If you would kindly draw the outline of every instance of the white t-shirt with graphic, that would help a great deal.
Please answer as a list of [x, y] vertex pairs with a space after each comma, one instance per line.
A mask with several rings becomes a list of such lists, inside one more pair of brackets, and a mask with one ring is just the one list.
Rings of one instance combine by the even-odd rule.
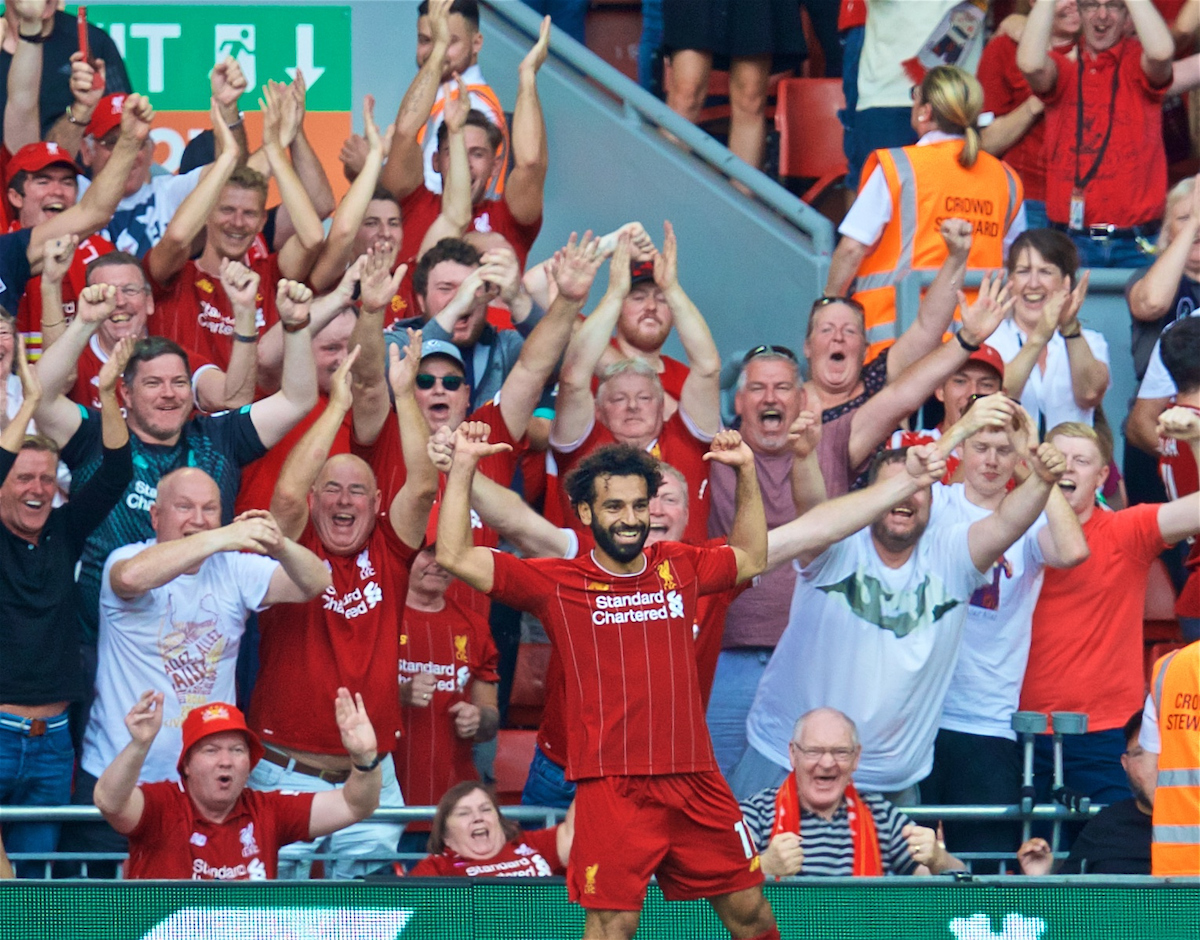
[[[98, 234], [115, 245], [117, 249], [134, 255], [140, 259], [164, 236], [168, 224], [180, 205], [196, 187], [205, 168], [198, 167], [185, 174], [179, 175], [171, 174], [155, 175], [134, 193], [125, 197], [119, 202], [111, 220]], [[81, 198], [91, 184], [87, 177], [80, 175], [77, 179], [79, 187], [77, 197]]]
[[[1043, 513], [1006, 553], [987, 576], [987, 582], [971, 596], [958, 657], [945, 698], [939, 727], [959, 732], [1017, 739], [1011, 728], [1011, 714], [1018, 709], [1021, 686], [1030, 650], [1032, 614], [1042, 586], [1045, 562], [1037, 537], [1047, 520]], [[969, 502], [962, 484], [935, 487], [933, 513], [941, 524], [972, 523], [987, 517], [992, 511]]]
[[81, 766], [98, 778], [130, 739], [123, 719], [145, 689], [164, 692], [164, 723], [145, 760], [138, 782], [179, 779], [176, 767], [182, 748], [182, 722], [192, 708], [214, 701], [235, 701], [235, 667], [248, 613], [260, 611], [278, 562], [272, 558], [237, 552], [223, 552], [208, 557], [195, 575], [183, 575], [130, 601], [118, 597], [111, 587], [110, 575], [113, 565], [157, 543], [155, 539], [118, 548], [107, 557], [101, 580], [96, 696], [85, 731]]
[[747, 723], [749, 744], [781, 767], [790, 768], [787, 747], [797, 717], [820, 706], [837, 708], [856, 721], [863, 751], [854, 781], [861, 790], [889, 792], [903, 789], [928, 776], [942, 703], [956, 659], [970, 595], [989, 580], [970, 561], [967, 524], [941, 524], [933, 520], [905, 565], [895, 570], [885, 566], [876, 553], [869, 526], [826, 550], [799, 573], [786, 629], [762, 677]]

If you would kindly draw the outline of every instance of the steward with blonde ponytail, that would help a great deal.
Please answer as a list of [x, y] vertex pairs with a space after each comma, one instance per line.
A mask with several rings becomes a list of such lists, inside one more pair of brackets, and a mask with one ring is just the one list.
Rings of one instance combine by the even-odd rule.
[[966, 169], [974, 166], [981, 148], [980, 134], [977, 121], [983, 107], [983, 89], [976, 78], [963, 70], [952, 66], [937, 66], [929, 71], [922, 82], [920, 94], [922, 100], [930, 105], [938, 128], [942, 133], [965, 136], [965, 145], [958, 157], [959, 164]]

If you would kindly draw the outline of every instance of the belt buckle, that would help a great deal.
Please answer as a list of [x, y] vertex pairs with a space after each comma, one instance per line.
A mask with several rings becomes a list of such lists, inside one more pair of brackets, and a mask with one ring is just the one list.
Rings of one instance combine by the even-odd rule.
[[1090, 237], [1094, 239], [1105, 240], [1111, 238], [1116, 230], [1115, 226], [1111, 224], [1105, 225], [1094, 225], [1090, 227]]
[[30, 727], [28, 733], [28, 737], [39, 737], [44, 735], [47, 730], [47, 723], [45, 719], [38, 718], [30, 719]]

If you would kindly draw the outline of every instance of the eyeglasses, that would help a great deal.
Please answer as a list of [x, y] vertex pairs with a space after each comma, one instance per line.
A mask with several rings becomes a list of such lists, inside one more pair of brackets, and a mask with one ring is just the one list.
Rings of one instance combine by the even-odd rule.
[[121, 296], [131, 300], [143, 295], [150, 290], [147, 286], [138, 287], [131, 285], [125, 285], [116, 288], [116, 292]]
[[781, 345], [765, 344], [761, 344], [748, 351], [743, 358], [743, 365], [760, 356], [769, 355], [776, 355], [781, 356], [794, 363], [798, 362], [796, 354], [789, 348]]
[[837, 764], [849, 764], [857, 752], [857, 748], [845, 747], [802, 747], [793, 741], [788, 745], [802, 755], [805, 761], [811, 763], [817, 763], [827, 754], [831, 756]]
[[419, 373], [416, 377], [416, 386], [422, 390], [431, 390], [440, 379], [443, 389], [448, 392], [455, 392], [464, 384], [464, 377], [452, 375], [437, 376], [425, 373]]
[[1124, 0], [1109, 0], [1109, 2], [1097, 2], [1097, 0], [1081, 0], [1077, 5], [1079, 12], [1085, 15], [1092, 15], [1102, 10], [1110, 14], [1116, 15], [1126, 9]]

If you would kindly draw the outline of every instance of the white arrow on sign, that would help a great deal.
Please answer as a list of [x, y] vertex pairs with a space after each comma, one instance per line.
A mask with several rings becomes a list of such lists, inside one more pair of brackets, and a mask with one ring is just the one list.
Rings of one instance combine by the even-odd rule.
[[296, 66], [287, 68], [286, 71], [291, 79], [295, 79], [297, 71], [302, 71], [305, 77], [306, 84], [309, 89], [313, 87], [325, 71], [325, 67], [317, 67], [314, 63], [314, 26], [310, 24], [298, 24], [295, 31], [296, 37]]
[[337, 940], [349, 936], [369, 940], [394, 940], [404, 929], [414, 912], [406, 909], [377, 909], [289, 907], [285, 908], [187, 908], [174, 912], [144, 935], [143, 940], [289, 940]]
[[957, 940], [1039, 940], [1048, 927], [1047, 921], [1039, 917], [1028, 917], [1014, 912], [1006, 915], [1003, 921], [1002, 931], [998, 934], [993, 931], [989, 914], [977, 913], [968, 918], [954, 918], [949, 925], [949, 930]]

